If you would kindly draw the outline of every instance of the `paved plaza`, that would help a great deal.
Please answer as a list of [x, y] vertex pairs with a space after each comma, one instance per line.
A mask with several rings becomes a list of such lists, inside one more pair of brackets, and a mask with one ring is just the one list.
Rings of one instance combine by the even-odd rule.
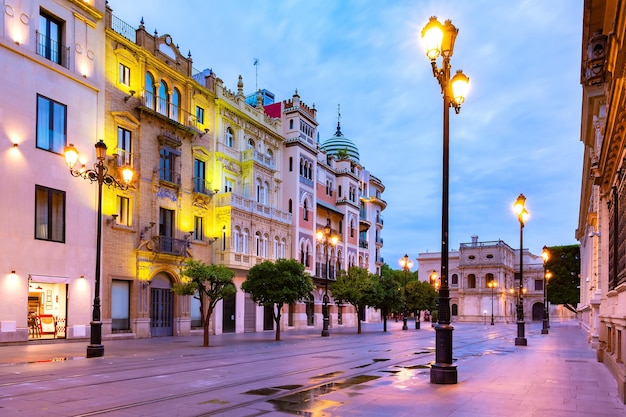
[[87, 342], [33, 343], [0, 347], [0, 412], [1, 416], [219, 416], [373, 416], [454, 416], [559, 417], [626, 416], [626, 406], [618, 400], [616, 383], [602, 363], [598, 363], [576, 321], [552, 322], [549, 335], [541, 335], [541, 323], [527, 323], [528, 347], [515, 347], [516, 324], [454, 324], [454, 356], [458, 369], [458, 385], [434, 385], [429, 383], [429, 364], [434, 358], [434, 331], [428, 322], [416, 331], [411, 321], [408, 331], [401, 331], [401, 324], [391, 321], [387, 332], [382, 332], [382, 323], [364, 324], [362, 335], [356, 335], [356, 329], [331, 329], [331, 337], [321, 338], [318, 330], [282, 332], [282, 341], [274, 342], [274, 332], [212, 335], [210, 348], [201, 347], [201, 336], [105, 341], [105, 357], [84, 359]]

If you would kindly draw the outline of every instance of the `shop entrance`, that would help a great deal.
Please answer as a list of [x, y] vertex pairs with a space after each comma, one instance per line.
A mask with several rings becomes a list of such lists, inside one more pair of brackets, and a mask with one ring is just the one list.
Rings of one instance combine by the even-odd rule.
[[64, 279], [41, 277], [29, 279], [29, 288], [27, 312], [28, 316], [29, 340], [66, 339], [67, 308], [67, 285]]

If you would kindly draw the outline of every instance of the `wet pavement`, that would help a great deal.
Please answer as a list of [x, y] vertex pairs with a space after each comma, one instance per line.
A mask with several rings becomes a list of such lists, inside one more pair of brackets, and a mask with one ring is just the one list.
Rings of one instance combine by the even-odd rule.
[[453, 352], [458, 370], [458, 385], [434, 385], [429, 382], [429, 365], [434, 359], [434, 332], [429, 323], [422, 323], [422, 329], [401, 331], [401, 323], [389, 322], [389, 332], [382, 332], [382, 323], [364, 324], [362, 335], [356, 335], [356, 329], [330, 329], [331, 337], [321, 338], [318, 330], [281, 332], [282, 341], [274, 342], [274, 332], [211, 335], [211, 347], [203, 349], [201, 336], [105, 341], [105, 357], [84, 359], [87, 342], [31, 342], [26, 345], [0, 346], [0, 416], [235, 416], [417, 416], [484, 416], [531, 417], [626, 416], [626, 406], [619, 401], [615, 381], [604, 366], [597, 361], [576, 321], [552, 322], [549, 335], [541, 335], [541, 323], [526, 323], [528, 346], [515, 346], [516, 326], [512, 323], [491, 325], [455, 323]]

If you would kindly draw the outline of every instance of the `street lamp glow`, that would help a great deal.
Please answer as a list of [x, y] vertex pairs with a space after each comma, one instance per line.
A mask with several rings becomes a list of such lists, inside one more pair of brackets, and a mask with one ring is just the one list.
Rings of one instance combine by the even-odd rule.
[[469, 89], [469, 79], [461, 70], [457, 70], [456, 74], [454, 76], [451, 81], [452, 99], [455, 104], [459, 107], [464, 101], [466, 96]]
[[426, 50], [426, 54], [428, 58], [432, 61], [436, 60], [440, 56], [441, 52], [442, 43], [443, 37], [443, 27], [436, 17], [432, 16], [429, 21], [422, 31], [422, 37]]
[[[406, 289], [407, 277], [409, 271], [413, 265], [413, 263], [409, 257], [406, 253], [399, 261], [400, 264], [404, 271], [404, 283], [402, 295], [403, 307], [403, 325], [402, 330], [408, 330], [407, 319]], [[419, 317], [416, 317], [416, 320], [419, 320]]]
[[529, 217], [529, 213], [525, 206], [526, 197], [522, 194], [520, 194], [514, 204], [514, 210], [518, 218], [520, 225], [520, 255], [519, 290], [517, 308], [517, 336], [515, 339], [515, 346], [527, 346], [527, 340], [525, 337], [525, 326], [524, 315], [523, 296], [526, 290], [523, 285], [523, 229], [526, 222]]
[[66, 163], [71, 170], [75, 165], [78, 158], [78, 152], [76, 148], [75, 148], [73, 144], [69, 144], [71, 145], [65, 147], [64, 152]]
[[321, 335], [323, 337], [329, 337], [329, 309], [328, 305], [329, 301], [328, 292], [329, 257], [329, 246], [335, 247], [339, 241], [339, 237], [337, 235], [333, 234], [330, 225], [330, 219], [327, 224], [323, 229], [316, 232], [317, 241], [321, 244], [325, 253], [325, 269], [324, 273], [325, 283], [325, 290], [323, 298], [323, 329]]

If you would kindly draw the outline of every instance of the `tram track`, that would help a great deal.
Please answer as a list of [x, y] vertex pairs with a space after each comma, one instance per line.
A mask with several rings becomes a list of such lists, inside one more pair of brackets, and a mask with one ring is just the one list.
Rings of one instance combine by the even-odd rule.
[[[258, 345], [228, 353], [220, 352], [215, 354], [181, 355], [185, 363], [178, 361], [172, 365], [172, 357], [152, 358], [130, 367], [126, 356], [112, 369], [107, 367], [102, 374], [107, 376], [108, 380], [95, 380], [85, 385], [85, 374], [65, 377], [65, 380], [74, 378], [81, 388], [99, 387], [105, 384], [121, 384], [165, 376], [172, 377], [201, 372], [222, 370], [253, 365], [262, 361], [275, 360], [307, 363], [313, 358], [331, 358], [339, 360], [286, 372], [277, 366], [277, 371], [243, 379], [233, 380], [226, 384], [218, 383], [208, 387], [171, 394], [87, 412], [75, 416], [89, 416], [105, 414], [122, 410], [136, 409], [156, 403], [211, 394], [245, 385], [248, 386], [300, 375], [322, 374], [322, 378], [310, 379], [305, 383], [291, 389], [283, 389], [276, 393], [259, 397], [253, 396], [249, 400], [225, 406], [215, 410], [210, 413], [222, 413], [314, 389], [349, 378], [373, 372], [380, 372], [385, 369], [405, 367], [419, 359], [419, 365], [427, 367], [434, 356], [431, 337], [432, 333], [422, 333], [416, 338], [404, 339], [393, 339], [393, 349], [389, 349], [391, 340], [387, 339], [370, 345], [366, 355], [347, 358], [337, 355], [359, 345], [359, 336], [335, 338], [336, 342], [320, 351], [318, 342], [312, 345], [303, 338], [304, 343], [297, 342], [292, 345], [299, 350], [295, 353], [287, 354], [277, 358], [271, 347], [259, 352]], [[489, 331], [489, 338], [484, 335], [478, 339], [475, 335], [457, 332], [455, 340], [455, 349], [474, 350], [480, 351], [480, 346], [495, 338], [511, 337], [511, 330], [507, 328], [497, 331]], [[52, 376], [48, 378], [0, 384], [0, 387], [18, 386], [22, 384], [32, 384], [43, 385], [53, 380]], [[152, 372], [146, 372], [126, 378], [117, 378], [113, 376], [125, 372], [145, 371], [145, 361], [149, 361]], [[63, 395], [63, 391], [75, 389], [76, 385], [46, 389], [42, 393]], [[33, 395], [31, 393], [0, 395], [0, 401], [7, 398], [16, 399]], [[339, 368], [347, 370], [341, 374], [324, 377], [329, 368]], [[198, 361], [203, 359], [213, 362], [223, 363], [206, 367], [198, 367]], [[388, 353], [396, 359], [375, 360], [377, 356], [384, 356]], [[420, 344], [398, 348], [397, 345], [408, 344], [416, 341]], [[175, 366], [176, 370], [168, 371], [162, 368], [166, 365]], [[251, 351], [256, 352], [252, 358], [247, 356]], [[228, 361], [236, 354], [236, 361]], [[310, 345], [304, 349], [302, 345]]]

